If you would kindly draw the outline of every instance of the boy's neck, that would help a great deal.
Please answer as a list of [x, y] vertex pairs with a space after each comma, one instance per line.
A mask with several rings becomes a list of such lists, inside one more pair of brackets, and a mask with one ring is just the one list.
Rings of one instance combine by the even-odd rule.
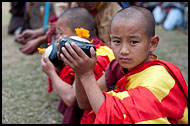
[[157, 56], [153, 54], [149, 54], [148, 58], [142, 63], [140, 64], [143, 64], [149, 61], [154, 60], [158, 60]]
[[122, 72], [125, 74], [129, 73], [131, 71], [136, 68], [136, 67], [145, 63], [152, 60], [158, 60], [157, 56], [153, 54], [149, 54], [148, 58], [143, 62], [132, 69], [131, 70], [124, 68], [122, 68]]

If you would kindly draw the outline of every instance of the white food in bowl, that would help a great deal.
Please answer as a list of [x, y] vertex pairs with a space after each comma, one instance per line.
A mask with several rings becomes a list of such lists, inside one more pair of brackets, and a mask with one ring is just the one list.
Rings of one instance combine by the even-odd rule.
[[51, 44], [47, 49], [46, 47], [45, 53], [45, 57], [49, 57], [50, 53], [51, 54], [53, 47]]
[[83, 42], [92, 43], [90, 41], [84, 38], [82, 38], [78, 36], [70, 36], [72, 37], [68, 37], [73, 39], [76, 40]]

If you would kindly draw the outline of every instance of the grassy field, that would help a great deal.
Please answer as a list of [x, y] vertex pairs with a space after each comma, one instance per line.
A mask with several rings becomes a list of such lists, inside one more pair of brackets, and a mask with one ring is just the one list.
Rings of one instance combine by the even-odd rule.
[[9, 3], [2, 3], [2, 10], [3, 8], [2, 17], [2, 123], [8, 123], [8, 124], [12, 123], [19, 124], [28, 123], [45, 124], [43, 123], [50, 124], [61, 123], [61, 115], [57, 112], [57, 108], [58, 102], [60, 98], [54, 90], [53, 93], [49, 94], [46, 93], [46, 89], [48, 88], [48, 82], [47, 77], [41, 70], [40, 61], [41, 55], [37, 54], [29, 56], [22, 54], [19, 50], [20, 44], [14, 42], [14, 36], [7, 35], [7, 29], [10, 18], [10, 13], [8, 13], [9, 9]]
[[[41, 57], [40, 54], [36, 54], [29, 56], [22, 54], [19, 50], [20, 44], [14, 42], [15, 36], [11, 36], [7, 34], [9, 21], [11, 16], [9, 12], [9, 3], [2, 3], [2, 65], [2, 123], [7, 124], [24, 124], [28, 123], [43, 124], [51, 124], [60, 123], [61, 119], [61, 115], [57, 112], [57, 108], [58, 102], [60, 98], [57, 94], [55, 90], [50, 94], [46, 94], [46, 90], [48, 87], [48, 83], [47, 76], [41, 71], [40, 60]], [[160, 59], [166, 60], [176, 65], [181, 69], [185, 79], [188, 84], [188, 36], [184, 35], [182, 27], [173, 31], [167, 31], [163, 30], [161, 26], [156, 26], [156, 33], [160, 38], [160, 42], [155, 54], [157, 54]]]

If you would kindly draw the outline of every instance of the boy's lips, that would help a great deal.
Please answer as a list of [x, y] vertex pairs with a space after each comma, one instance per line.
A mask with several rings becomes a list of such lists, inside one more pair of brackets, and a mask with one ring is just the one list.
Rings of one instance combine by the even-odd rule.
[[127, 58], [120, 58], [120, 61], [123, 62], [128, 62], [132, 60], [133, 59]]

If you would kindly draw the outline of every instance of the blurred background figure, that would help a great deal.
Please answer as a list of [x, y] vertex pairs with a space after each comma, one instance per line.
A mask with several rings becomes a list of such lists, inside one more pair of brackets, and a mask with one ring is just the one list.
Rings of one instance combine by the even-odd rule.
[[[15, 41], [24, 44], [20, 50], [21, 50], [21, 52], [27, 55], [31, 55], [35, 53], [38, 50], [36, 49], [42, 45], [46, 47], [50, 44], [55, 41], [56, 37], [56, 23], [61, 13], [62, 13], [67, 9], [76, 6], [75, 2], [49, 2], [50, 4], [50, 11], [49, 15], [46, 15], [44, 11], [44, 6], [42, 6], [40, 10], [41, 10], [42, 13], [44, 18], [43, 19], [39, 24], [38, 27], [40, 28], [30, 29], [26, 29], [20, 34], [16, 36]], [[46, 17], [49, 17], [47, 18], [48, 22], [47, 25], [44, 25]], [[47, 3], [44, 4], [47, 5]], [[30, 7], [29, 8], [30, 10]]]
[[[19, 34], [26, 29], [36, 29], [42, 27], [44, 22], [44, 18], [45, 2], [11, 2], [11, 7], [10, 12], [12, 15], [10, 22], [9, 27], [8, 33], [17, 35]], [[53, 7], [51, 4], [49, 12], [49, 16], [55, 15], [54, 14]]]
[[143, 4], [142, 2], [142, 7], [144, 7], [148, 9], [152, 12], [153, 10], [160, 2], [144, 2]]
[[119, 5], [123, 8], [125, 8], [131, 6], [140, 6], [144, 7], [148, 9], [152, 12], [152, 10], [161, 2], [118, 2]]
[[60, 17], [61, 14], [67, 9], [71, 8], [72, 7], [76, 7], [77, 5], [77, 3], [75, 2], [52, 2], [54, 11], [56, 16], [59, 17]]
[[119, 5], [123, 8], [129, 7], [130, 6], [130, 2], [118, 2]]
[[161, 2], [163, 3], [159, 3], [154, 9], [153, 12], [152, 12], [155, 19], [155, 21], [158, 25], [159, 24], [163, 23], [163, 28], [166, 30], [172, 30], [177, 27], [182, 26], [183, 26], [184, 20], [184, 16], [183, 18], [185, 5], [184, 2]]
[[185, 30], [184, 32], [187, 36], [188, 34], [188, 2], [185, 2], [184, 15], [184, 26]]
[[11, 18], [8, 28], [8, 34], [14, 34], [14, 33], [18, 28], [23, 26], [24, 20], [25, 8], [25, 4], [27, 3], [23, 2], [10, 2], [10, 5], [11, 7], [9, 11], [11, 14], [12, 15]]
[[[44, 43], [47, 45], [54, 41], [56, 37], [56, 23], [57, 19], [60, 15], [62, 13], [69, 8], [75, 7], [77, 6], [82, 7], [88, 10], [95, 20], [96, 34], [100, 40], [101, 40], [108, 46], [110, 46], [110, 25], [112, 18], [116, 12], [123, 8], [116, 2], [51, 2], [51, 6], [53, 7], [53, 11], [52, 15], [49, 15], [48, 25], [45, 27], [41, 26], [43, 25], [43, 21], [40, 21], [40, 24], [37, 26], [41, 28], [33, 29], [28, 29], [24, 30], [21, 34], [17, 35], [15, 39], [16, 41], [21, 43], [25, 45], [21, 48], [21, 52], [27, 55], [30, 55], [35, 53], [40, 45]], [[44, 9], [39, 9], [42, 10]]]
[[77, 2], [78, 6], [83, 7], [89, 11], [92, 15], [94, 18], [96, 25], [96, 34], [100, 40], [101, 40], [108, 46], [110, 46], [110, 27], [111, 21], [113, 17], [116, 13], [118, 11], [123, 8], [117, 3], [119, 2]]
[[[44, 22], [45, 5], [45, 2], [27, 2], [26, 5], [26, 9], [25, 20], [24, 29], [36, 29], [42, 27]], [[52, 17], [50, 16], [54, 15], [53, 7], [50, 3], [49, 17]]]

